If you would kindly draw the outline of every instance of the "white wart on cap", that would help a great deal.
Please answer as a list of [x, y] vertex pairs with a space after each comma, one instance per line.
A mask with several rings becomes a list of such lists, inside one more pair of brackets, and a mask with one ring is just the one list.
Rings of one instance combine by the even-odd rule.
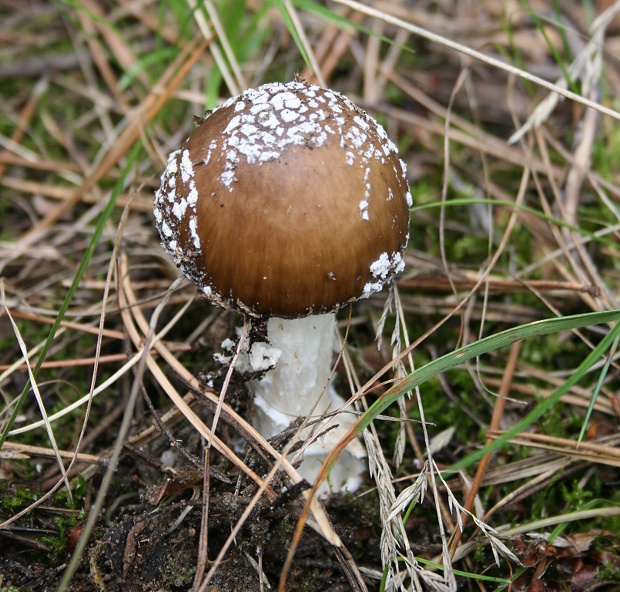
[[285, 84], [273, 82], [231, 98], [207, 117], [179, 149], [171, 154], [155, 198], [154, 213], [163, 244], [183, 273], [197, 284], [208, 298], [222, 306], [239, 309], [254, 316], [292, 318], [337, 310], [346, 303], [380, 290], [388, 279], [403, 268], [403, 254], [408, 239], [411, 198], [405, 176], [405, 167], [380, 124], [342, 95], [298, 80]]

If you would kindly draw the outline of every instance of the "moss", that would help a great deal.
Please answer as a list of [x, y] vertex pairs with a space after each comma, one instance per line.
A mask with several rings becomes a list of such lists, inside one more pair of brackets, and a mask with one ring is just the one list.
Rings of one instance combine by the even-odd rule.
[[38, 492], [26, 486], [20, 486], [15, 488], [4, 485], [0, 486], [1, 497], [0, 504], [4, 512], [2, 513], [6, 516], [12, 516], [31, 504], [38, 499]]

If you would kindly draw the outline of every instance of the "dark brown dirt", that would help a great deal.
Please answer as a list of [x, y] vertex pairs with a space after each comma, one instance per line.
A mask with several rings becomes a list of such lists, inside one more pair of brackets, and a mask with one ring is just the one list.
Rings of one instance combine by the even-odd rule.
[[[71, 585], [71, 591], [144, 592], [189, 590], [193, 582], [198, 558], [202, 505], [199, 488], [188, 488], [163, 499], [157, 507], [150, 504], [161, 487], [136, 487], [138, 467], [126, 462], [121, 464], [122, 478], [116, 482], [109, 506], [101, 519]], [[261, 578], [273, 588], [277, 584], [296, 522], [295, 515], [302, 506], [299, 502], [287, 500], [287, 505], [265, 499], [260, 502], [245, 524], [210, 583], [209, 592], [259, 592]], [[66, 548], [56, 553], [31, 548], [39, 539], [33, 532], [18, 542], [1, 539], [0, 586], [14, 586], [21, 591], [55, 590], [70, 557], [71, 537], [80, 536], [80, 525], [70, 530]], [[335, 496], [328, 509], [340, 535], [356, 560], [380, 570], [378, 537], [380, 528], [371, 503]], [[309, 529], [302, 540], [288, 584], [290, 590], [351, 590], [350, 584], [330, 546]], [[235, 494], [235, 481], [229, 484], [213, 479], [211, 485], [209, 512], [208, 555], [207, 572], [250, 500], [254, 486]], [[140, 493], [140, 503], [113, 506], [122, 489], [134, 503]], [[43, 524], [45, 511], [35, 509], [29, 523]], [[262, 565], [262, 573], [259, 578], [258, 564]]]

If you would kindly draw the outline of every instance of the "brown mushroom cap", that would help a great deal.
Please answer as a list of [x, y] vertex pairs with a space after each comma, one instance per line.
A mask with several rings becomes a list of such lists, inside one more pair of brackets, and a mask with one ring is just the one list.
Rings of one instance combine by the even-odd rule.
[[154, 212], [163, 245], [186, 276], [193, 280], [212, 301], [257, 316], [297, 317], [336, 310], [346, 303], [380, 290], [388, 279], [404, 267], [402, 256], [408, 239], [411, 198], [405, 176], [405, 167], [398, 157], [396, 148], [378, 123], [341, 94], [297, 80], [287, 84], [266, 84], [227, 101], [199, 125], [181, 147], [171, 154], [155, 199]]

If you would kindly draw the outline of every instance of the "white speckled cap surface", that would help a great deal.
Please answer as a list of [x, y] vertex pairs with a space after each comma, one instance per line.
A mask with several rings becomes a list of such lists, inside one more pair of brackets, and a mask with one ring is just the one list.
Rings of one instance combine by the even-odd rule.
[[199, 285], [206, 296], [222, 306], [240, 309], [255, 316], [295, 317], [335, 310], [347, 303], [381, 289], [388, 279], [403, 268], [403, 254], [408, 238], [411, 199], [403, 165], [394, 146], [379, 123], [338, 93], [297, 80], [287, 84], [267, 84], [230, 99], [205, 119], [180, 148], [171, 154], [155, 198], [154, 213], [163, 244], [183, 273]]

